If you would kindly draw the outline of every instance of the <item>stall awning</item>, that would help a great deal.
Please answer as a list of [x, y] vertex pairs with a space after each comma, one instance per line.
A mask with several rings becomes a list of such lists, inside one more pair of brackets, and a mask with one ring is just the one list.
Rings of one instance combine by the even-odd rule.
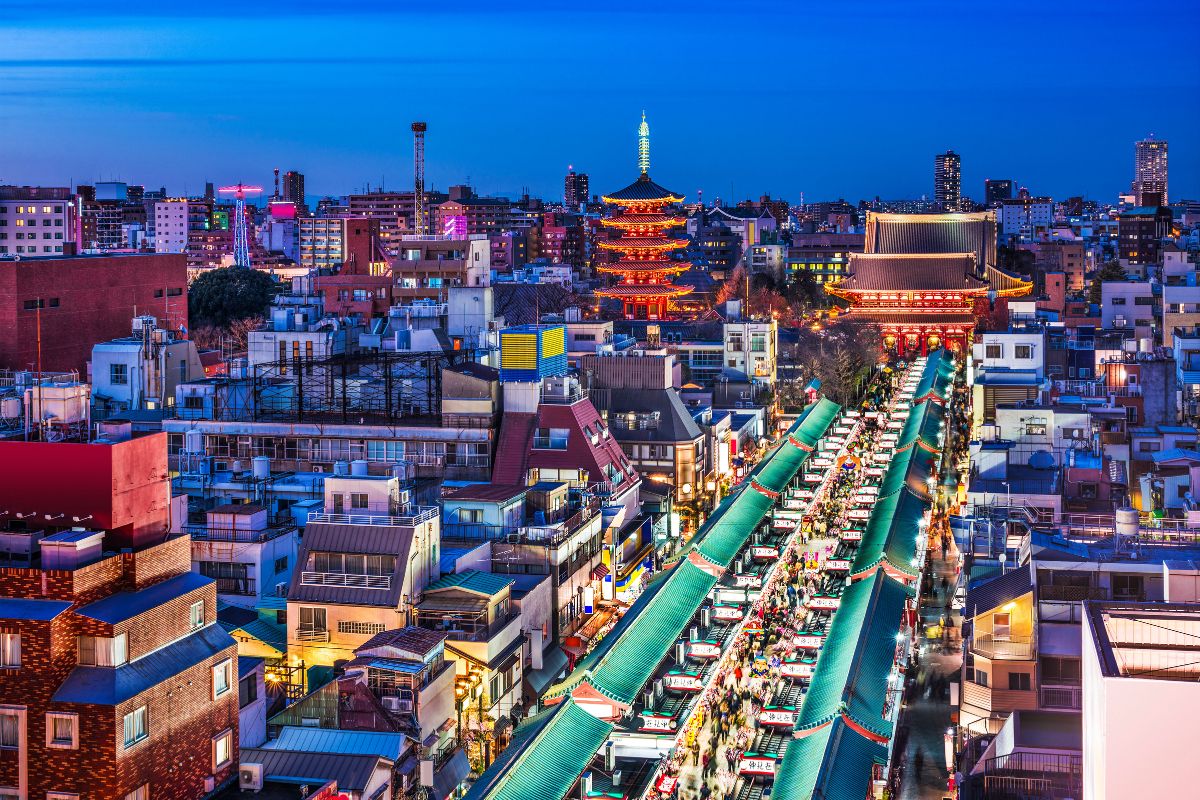
[[592, 579], [601, 580], [607, 576], [610, 572], [609, 567], [605, 564], [600, 564], [592, 570]]

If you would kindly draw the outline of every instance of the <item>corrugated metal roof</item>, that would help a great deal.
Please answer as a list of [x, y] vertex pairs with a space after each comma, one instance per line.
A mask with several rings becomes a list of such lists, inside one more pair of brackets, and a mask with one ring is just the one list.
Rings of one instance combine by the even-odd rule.
[[263, 764], [264, 778], [290, 782], [308, 782], [320, 785], [329, 781], [336, 781], [339, 790], [358, 792], [364, 791], [382, 759], [388, 767], [387, 759], [371, 755], [354, 755], [257, 748], [243, 748], [240, 752], [240, 764], [255, 763]]
[[71, 602], [49, 600], [16, 598], [0, 598], [0, 619], [40, 621], [50, 621], [71, 607]]
[[218, 625], [211, 624], [188, 635], [182, 639], [141, 658], [118, 667], [76, 666], [60, 686], [52, 699], [56, 702], [101, 705], [116, 705], [176, 676], [181, 672], [204, 662], [215, 664], [220, 657], [230, 655], [224, 652], [236, 647], [235, 640]]
[[265, 658], [250, 656], [239, 656], [238, 661], [238, 676], [239, 680], [247, 676], [265, 662]]
[[418, 655], [423, 657], [440, 645], [445, 638], [445, 633], [414, 626], [410, 626], [382, 632], [373, 636], [357, 648], [357, 651], [368, 651], [375, 648], [384, 647], [391, 647]]
[[838, 289], [857, 291], [910, 291], [967, 290], [976, 291], [986, 289], [987, 283], [977, 273], [974, 253], [926, 254], [885, 254], [851, 253], [847, 267], [849, 275], [836, 285]]
[[344, 754], [381, 756], [394, 761], [398, 760], [407, 747], [407, 737], [400, 733], [314, 728], [298, 726], [283, 726], [277, 737], [262, 746], [268, 749]]
[[170, 601], [213, 583], [212, 579], [191, 571], [163, 581], [136, 592], [121, 592], [77, 609], [75, 613], [110, 624], [116, 625], [146, 613]]
[[514, 582], [510, 576], [475, 570], [467, 570], [443, 576], [425, 589], [426, 593], [446, 589], [455, 588], [486, 595], [490, 597], [500, 593]]
[[964, 606], [964, 616], [970, 618], [981, 612], [986, 612], [1016, 599], [1033, 590], [1032, 569], [1030, 563], [1016, 568], [969, 588]]
[[388, 608], [397, 608], [403, 592], [403, 577], [412, 543], [414, 531], [411, 527], [393, 527], [310, 522], [305, 530], [298, 564], [306, 564], [310, 553], [326, 552], [397, 556], [396, 567], [388, 589], [302, 584], [304, 569], [297, 568], [293, 573], [288, 599], [303, 602], [374, 606]]

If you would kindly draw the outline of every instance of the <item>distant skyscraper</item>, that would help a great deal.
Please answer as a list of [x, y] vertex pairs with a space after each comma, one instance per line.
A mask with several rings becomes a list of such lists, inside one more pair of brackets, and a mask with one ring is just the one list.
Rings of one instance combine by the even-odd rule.
[[298, 210], [303, 212], [307, 210], [305, 203], [305, 190], [304, 175], [296, 171], [287, 171], [282, 178], [282, 200], [294, 203]]
[[961, 163], [960, 156], [951, 150], [935, 156], [935, 177], [934, 198], [946, 211], [957, 211], [960, 205], [961, 195]]
[[985, 182], [985, 205], [990, 208], [999, 205], [1002, 201], [1012, 199], [1013, 195], [1013, 181], [1010, 179], [987, 179]]
[[[1168, 142], [1161, 140], [1155, 140], [1152, 134], [1149, 138], [1135, 142], [1135, 175], [1132, 189], [1138, 205], [1166, 205], [1168, 201]], [[1156, 198], [1144, 198], [1145, 194], [1156, 193], [1158, 202], [1147, 202]]]
[[564, 192], [564, 205], [570, 209], [577, 209], [588, 201], [589, 193], [589, 179], [586, 173], [577, 173], [571, 168], [565, 179]]

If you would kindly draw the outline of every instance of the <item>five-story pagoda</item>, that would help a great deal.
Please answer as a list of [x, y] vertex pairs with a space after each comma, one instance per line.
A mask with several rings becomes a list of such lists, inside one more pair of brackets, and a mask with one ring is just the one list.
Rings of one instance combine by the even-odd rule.
[[655, 183], [649, 176], [649, 129], [644, 113], [638, 131], [638, 162], [642, 174], [634, 183], [601, 199], [618, 207], [615, 213], [601, 222], [621, 232], [620, 238], [596, 242], [599, 248], [622, 254], [615, 262], [598, 266], [597, 271], [618, 275], [622, 282], [612, 287], [596, 291], [597, 296], [621, 300], [627, 319], [661, 320], [667, 318], [672, 308], [672, 299], [691, 293], [691, 287], [674, 285], [673, 279], [691, 266], [688, 262], [670, 259], [671, 252], [687, 246], [686, 240], [668, 238], [668, 231], [685, 223], [670, 207], [682, 201], [683, 197]]

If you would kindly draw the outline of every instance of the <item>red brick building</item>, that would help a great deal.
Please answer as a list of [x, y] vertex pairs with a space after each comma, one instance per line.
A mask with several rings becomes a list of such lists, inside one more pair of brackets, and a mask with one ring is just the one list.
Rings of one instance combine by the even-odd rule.
[[[170, 536], [169, 513], [129, 496], [119, 503], [104, 497], [100, 487], [119, 488], [130, 482], [135, 490], [166, 479], [166, 449], [162, 434], [123, 442], [83, 444], [0, 442], [0, 464], [31, 463], [29, 480], [20, 486], [0, 480], [0, 712], [0, 796], [26, 799], [139, 800], [146, 798], [200, 798], [237, 775], [239, 694], [236, 643], [217, 623], [215, 583], [190, 571], [190, 542], [186, 536]], [[66, 473], [55, 482], [66, 513], [55, 511], [52, 497], [28, 498], [21, 493], [35, 480], [48, 480], [47, 465], [88, 458], [79, 448], [92, 448], [111, 468]], [[125, 521], [124, 528], [143, 531], [131, 548], [96, 520]], [[150, 534], [149, 516], [157, 516], [157, 530]], [[79, 525], [71, 517], [92, 517]]]
[[41, 341], [41, 368], [45, 371], [78, 370], [84, 377], [94, 344], [130, 335], [132, 317], [138, 314], [155, 315], [165, 327], [177, 328], [187, 322], [187, 283], [186, 260], [182, 254], [140, 254], [134, 255], [53, 257], [18, 260], [0, 260], [0, 368], [26, 370], [38, 368], [38, 322], [40, 317]]
[[343, 221], [344, 226], [343, 241], [344, 262], [335, 275], [319, 275], [316, 279], [317, 291], [322, 294], [326, 311], [341, 316], [358, 313], [369, 319], [386, 314], [394, 300], [393, 283], [390, 260], [382, 250], [379, 221], [367, 218], [348, 218]]

